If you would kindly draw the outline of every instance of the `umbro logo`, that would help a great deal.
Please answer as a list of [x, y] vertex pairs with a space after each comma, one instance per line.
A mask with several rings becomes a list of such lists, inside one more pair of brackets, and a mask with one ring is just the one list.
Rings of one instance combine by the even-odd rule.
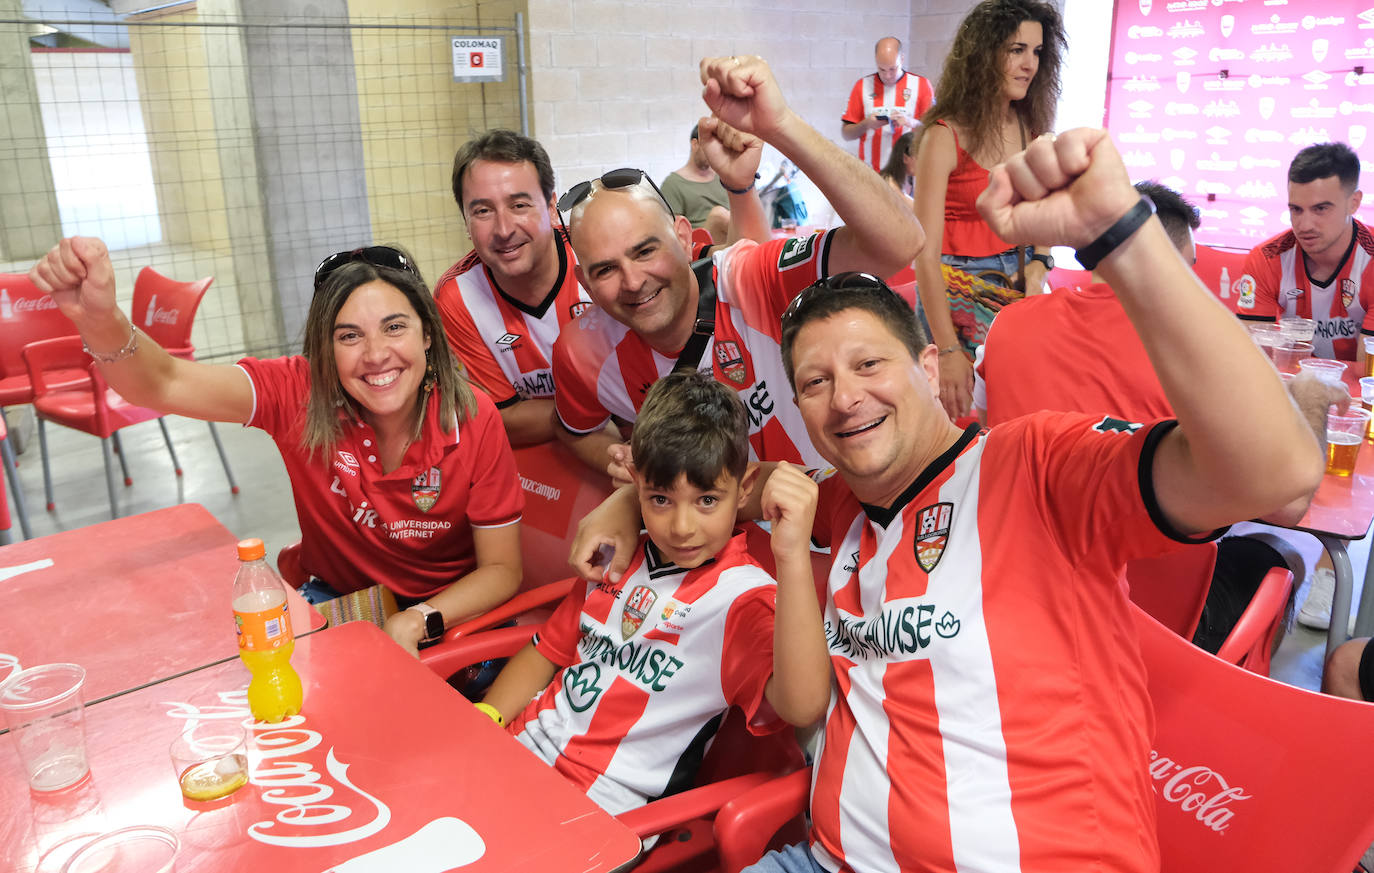
[[522, 335], [509, 333], [505, 333], [495, 341], [497, 345], [508, 347], [512, 346], [522, 338]]

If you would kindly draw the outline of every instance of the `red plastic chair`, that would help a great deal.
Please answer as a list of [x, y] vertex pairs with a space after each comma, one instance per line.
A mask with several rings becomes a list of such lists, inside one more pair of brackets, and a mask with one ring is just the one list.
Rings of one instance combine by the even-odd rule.
[[[9, 486], [10, 500], [14, 501], [14, 513], [19, 519], [22, 538], [27, 539], [32, 536], [21, 484], [18, 477], [13, 449], [7, 435], [6, 421], [0, 414], [0, 457]], [[10, 514], [4, 487], [0, 485], [0, 544], [10, 543]]]
[[567, 559], [578, 522], [611, 493], [609, 476], [591, 469], [581, 462], [561, 443], [550, 442], [516, 449], [513, 453], [526, 498], [521, 520], [522, 590], [540, 587], [569, 576], [571, 571]]
[[[742, 714], [732, 708], [698, 770], [696, 787], [616, 816], [642, 838], [661, 834], [657, 843], [635, 867], [636, 873], [705, 873], [719, 869], [710, 819], [731, 799], [805, 765], [791, 730], [758, 738], [747, 731]], [[463, 626], [449, 630], [443, 643], [420, 651], [420, 660], [443, 679], [475, 663], [513, 655], [529, 641], [538, 625], [529, 624], [489, 629], [462, 636]], [[492, 623], [505, 619], [494, 610], [473, 623]], [[556, 584], [565, 593], [576, 580]], [[541, 598], [553, 595], [555, 590], [540, 591]]]
[[[33, 403], [37, 419], [48, 511], [54, 509], [54, 502], [45, 425], [48, 421], [100, 437], [112, 517], [118, 517], [116, 495], [112, 477], [111, 440], [118, 452], [125, 485], [131, 485], [125, 453], [119, 445], [118, 430], [155, 418], [158, 422], [178, 476], [182, 473], [171, 439], [161, 415], [157, 411], [133, 405], [109, 388], [94, 362], [84, 350], [79, 335], [33, 342], [24, 347], [23, 355], [35, 393]], [[74, 389], [58, 389], [48, 384], [47, 373], [65, 373], [83, 366], [90, 376], [88, 385]]]
[[[1232, 312], [1236, 312], [1239, 299], [1236, 284], [1243, 274], [1245, 261], [1248, 255], [1247, 251], [1221, 249], [1202, 244], [1196, 244], [1196, 261], [1193, 267], [1195, 273], [1209, 290]], [[1225, 282], [1221, 281], [1223, 268], [1226, 272]]]
[[[25, 275], [0, 273], [0, 408], [31, 403], [34, 397], [32, 382], [22, 356], [22, 350], [28, 344], [39, 340], [76, 335], [75, 327], [56, 307], [50, 298], [31, 283]], [[47, 383], [52, 390], [61, 390], [89, 385], [88, 368], [83, 364], [47, 373]]]
[[[1374, 839], [1374, 813], [1365, 792], [1374, 779], [1374, 705], [1323, 695], [1289, 686], [1232, 666], [1196, 647], [1137, 609], [1133, 610], [1156, 720], [1156, 737], [1148, 766], [1153, 777], [1162, 873], [1210, 873], [1245, 870], [1249, 873], [1348, 873]], [[800, 771], [756, 788], [724, 806], [715, 819], [715, 833], [725, 873], [733, 873], [760, 857], [777, 825], [804, 810], [809, 790], [808, 771]]]
[[691, 236], [693, 243], [708, 246], [714, 245], [715, 242], [709, 231], [703, 227], [693, 229]]
[[[132, 316], [136, 326], [173, 356], [195, 361], [191, 335], [195, 314], [214, 277], [186, 282], [171, 279], [146, 266], [140, 272], [135, 281]], [[238, 494], [239, 490], [215, 423], [207, 422], [214, 443], [223, 466], [233, 494]]]

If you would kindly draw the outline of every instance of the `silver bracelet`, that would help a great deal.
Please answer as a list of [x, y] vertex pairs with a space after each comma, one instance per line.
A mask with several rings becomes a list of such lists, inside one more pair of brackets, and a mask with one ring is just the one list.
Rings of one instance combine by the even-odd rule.
[[131, 335], [127, 343], [117, 351], [107, 354], [97, 352], [90, 348], [83, 338], [82, 346], [83, 350], [98, 362], [104, 364], [112, 364], [127, 359], [135, 353], [138, 347], [138, 332], [135, 326], [130, 322]]

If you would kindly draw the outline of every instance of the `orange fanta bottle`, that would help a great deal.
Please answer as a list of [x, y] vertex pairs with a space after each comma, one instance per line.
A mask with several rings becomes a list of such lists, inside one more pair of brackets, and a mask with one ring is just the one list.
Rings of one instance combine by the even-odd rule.
[[289, 615], [285, 584], [265, 559], [265, 548], [262, 539], [254, 538], [240, 541], [237, 546], [240, 565], [234, 583], [232, 596], [240, 658], [252, 675], [248, 690], [248, 701], [253, 717], [258, 721], [278, 722], [301, 711], [303, 693], [300, 678], [289, 662], [294, 649], [294, 636]]

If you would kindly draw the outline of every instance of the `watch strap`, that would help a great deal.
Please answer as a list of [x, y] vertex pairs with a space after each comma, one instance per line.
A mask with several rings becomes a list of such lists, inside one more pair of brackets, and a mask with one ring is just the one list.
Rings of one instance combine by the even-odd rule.
[[444, 618], [440, 611], [426, 603], [418, 603], [407, 608], [418, 612], [424, 617], [425, 629], [424, 641], [435, 640], [443, 636], [445, 628]]
[[1030, 259], [1041, 263], [1048, 269], [1053, 269], [1053, 257], [1047, 254], [1035, 252], [1030, 255]]
[[1076, 257], [1083, 269], [1094, 270], [1103, 259], [1117, 248], [1139, 229], [1155, 212], [1155, 204], [1147, 195], [1141, 195], [1137, 203], [1101, 235], [1087, 246], [1076, 250]]

